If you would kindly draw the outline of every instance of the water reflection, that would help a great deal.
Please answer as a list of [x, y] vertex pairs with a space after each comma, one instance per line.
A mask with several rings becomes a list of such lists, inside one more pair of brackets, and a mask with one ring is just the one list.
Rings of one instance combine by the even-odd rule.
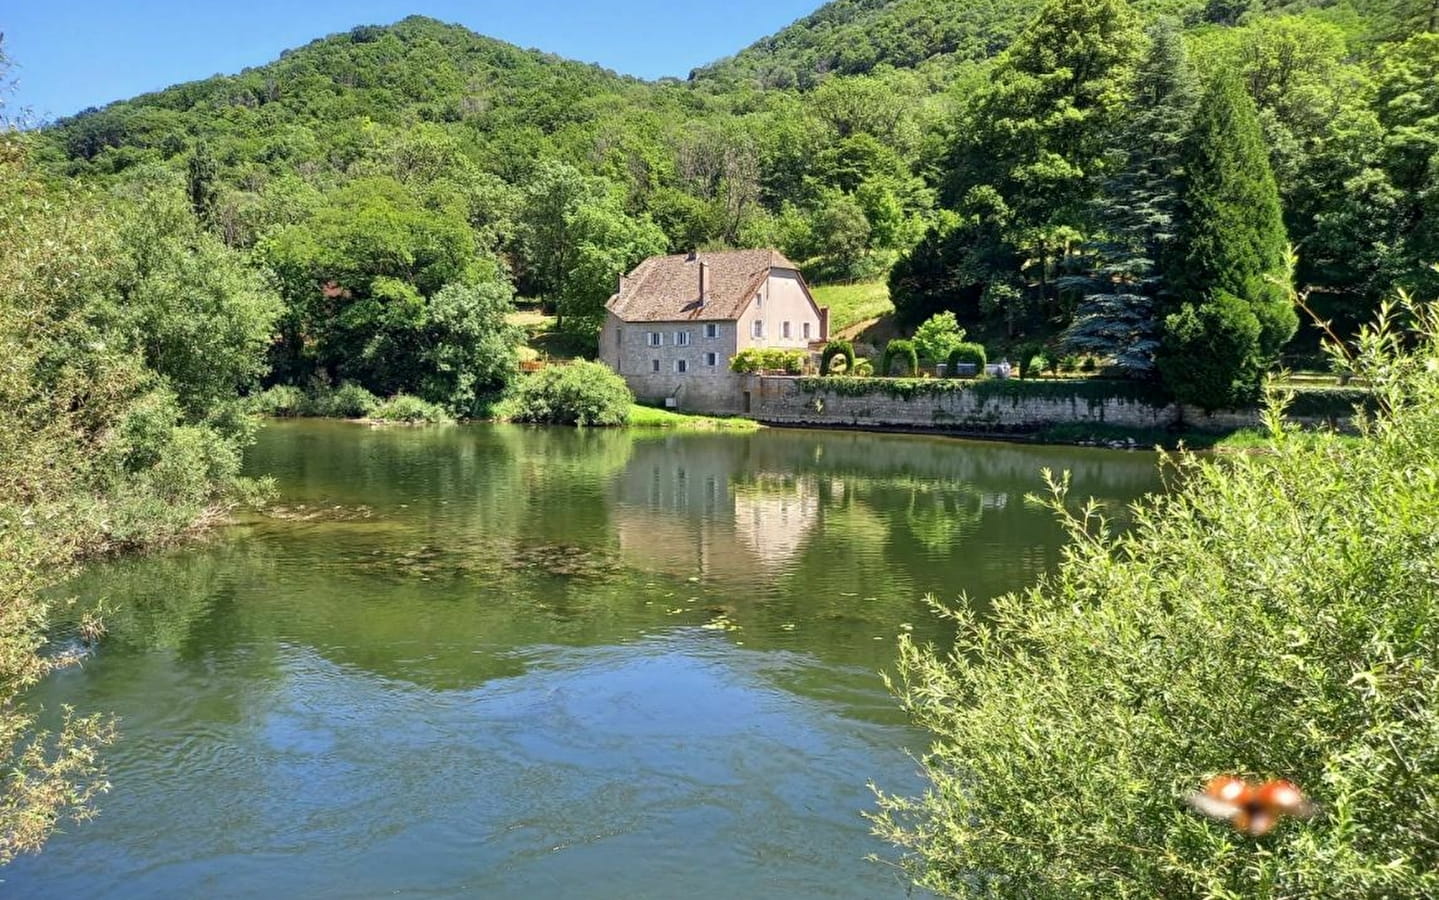
[[282, 504], [205, 546], [93, 567], [71, 589], [91, 602], [107, 599], [110, 639], [92, 661], [41, 686], [38, 702], [120, 714], [124, 738], [111, 755], [116, 787], [100, 819], [59, 837], [45, 854], [7, 869], [7, 892], [18, 896], [347, 895], [396, 891], [505, 896], [899, 896], [892, 872], [861, 860], [878, 847], [860, 817], [871, 778], [899, 791], [916, 786], [905, 752], [921, 746], [879, 684], [902, 628], [939, 643], [949, 638], [920, 600], [926, 592], [984, 600], [1027, 583], [1058, 558], [1060, 534], [1047, 512], [1024, 504], [1043, 467], [1073, 470], [1076, 492], [1120, 505], [1158, 484], [1150, 456], [861, 434], [776, 431], [738, 437], [503, 427], [368, 430], [337, 423], [281, 423], [266, 429], [247, 465], [277, 478]]

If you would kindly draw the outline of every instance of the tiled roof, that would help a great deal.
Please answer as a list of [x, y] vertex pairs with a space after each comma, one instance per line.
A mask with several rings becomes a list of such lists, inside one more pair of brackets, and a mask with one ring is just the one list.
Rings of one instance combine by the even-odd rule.
[[[797, 270], [796, 266], [776, 250], [756, 249], [652, 257], [639, 264], [624, 280], [620, 291], [609, 299], [607, 307], [624, 321], [736, 320], [741, 315], [756, 290], [772, 268]], [[709, 296], [700, 304], [700, 266], [707, 263], [709, 276]]]

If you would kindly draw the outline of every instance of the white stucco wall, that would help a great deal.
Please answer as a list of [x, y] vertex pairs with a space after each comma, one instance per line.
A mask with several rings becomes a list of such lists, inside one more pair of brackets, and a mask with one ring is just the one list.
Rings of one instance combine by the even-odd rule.
[[[812, 342], [826, 339], [818, 309], [811, 303], [797, 274], [780, 270], [772, 273], [746, 307], [739, 320], [738, 349], [767, 348], [804, 349]], [[763, 322], [763, 337], [754, 337], [753, 327], [756, 320]], [[790, 325], [790, 337], [784, 338], [784, 325], [787, 321]], [[810, 335], [807, 339], [804, 334], [804, 326], [807, 322], [810, 327]]]

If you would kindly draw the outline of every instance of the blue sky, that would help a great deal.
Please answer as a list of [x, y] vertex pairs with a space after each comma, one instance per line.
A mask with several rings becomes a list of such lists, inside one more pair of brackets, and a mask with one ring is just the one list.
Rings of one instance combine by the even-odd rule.
[[47, 119], [177, 83], [262, 64], [277, 57], [280, 51], [359, 24], [387, 24], [415, 13], [460, 24], [477, 32], [642, 77], [685, 76], [694, 67], [729, 54], [817, 8], [823, 0], [708, 0], [704, 2], [641, 0], [307, 0], [0, 0], [0, 26], [18, 85], [9, 103]]

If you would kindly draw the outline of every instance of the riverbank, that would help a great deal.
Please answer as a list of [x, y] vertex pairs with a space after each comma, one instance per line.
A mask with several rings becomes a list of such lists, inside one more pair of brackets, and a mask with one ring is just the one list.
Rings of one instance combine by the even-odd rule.
[[751, 432], [766, 427], [761, 423], [744, 417], [723, 417], [681, 413], [635, 403], [631, 408], [626, 427], [643, 428], [674, 429], [688, 431], [708, 431]]

